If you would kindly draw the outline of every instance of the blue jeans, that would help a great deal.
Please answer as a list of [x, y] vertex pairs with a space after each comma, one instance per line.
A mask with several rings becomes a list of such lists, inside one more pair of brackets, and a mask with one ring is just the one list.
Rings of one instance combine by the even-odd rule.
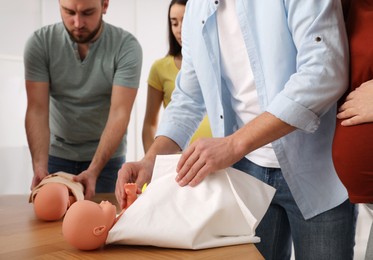
[[[366, 252], [365, 260], [372, 260], [373, 258], [373, 223], [371, 224], [370, 233], [368, 239], [367, 247]], [[373, 204], [366, 204], [368, 208], [372, 211], [373, 211]]]
[[347, 200], [339, 206], [318, 215], [305, 221], [296, 203], [282, 174], [281, 169], [261, 167], [244, 158], [234, 165], [235, 168], [245, 172], [276, 188], [276, 192], [268, 210], [256, 230], [256, 235], [261, 238], [261, 242], [256, 245], [259, 250], [266, 260], [282, 260], [291, 258], [292, 242], [294, 246], [295, 259], [300, 260], [304, 260], [308, 259], [313, 260], [353, 259], [353, 250], [355, 243], [355, 231], [358, 212], [356, 207]]
[[[122, 165], [125, 161], [125, 156], [110, 159], [103, 169], [98, 178], [96, 183], [96, 187], [95, 192], [98, 193], [110, 193], [115, 191], [115, 187], [117, 178], [117, 174]], [[69, 173], [77, 175], [88, 168], [91, 162], [92, 161], [83, 161], [83, 162], [64, 159], [49, 155], [48, 168], [49, 173], [54, 173], [59, 171], [63, 171]]]

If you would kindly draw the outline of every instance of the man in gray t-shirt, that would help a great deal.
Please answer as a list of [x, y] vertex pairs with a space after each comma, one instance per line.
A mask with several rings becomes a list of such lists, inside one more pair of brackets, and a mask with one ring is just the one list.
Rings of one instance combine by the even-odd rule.
[[85, 196], [88, 200], [97, 192], [114, 192], [117, 172], [125, 160], [126, 144], [126, 131], [139, 84], [142, 61], [142, 52], [141, 47], [135, 37], [126, 31], [104, 22], [102, 18], [108, 7], [109, 0], [80, 1], [76, 0], [59, 0], [62, 22], [46, 26], [36, 31], [27, 42], [24, 54], [26, 87], [28, 99], [26, 117], [26, 131], [33, 164], [34, 177], [31, 188], [35, 187], [47, 174], [60, 171], [76, 174], [75, 180], [81, 182], [85, 188]]

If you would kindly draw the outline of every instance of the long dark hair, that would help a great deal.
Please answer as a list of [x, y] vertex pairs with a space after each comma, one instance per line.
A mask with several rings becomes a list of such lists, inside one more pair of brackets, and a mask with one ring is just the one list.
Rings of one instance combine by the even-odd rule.
[[181, 48], [182, 48], [176, 39], [172, 32], [172, 27], [170, 19], [170, 11], [171, 7], [175, 4], [186, 5], [186, 4], [188, 0], [172, 0], [170, 3], [168, 11], [168, 32], [169, 44], [169, 48], [168, 55], [175, 56], [179, 55], [181, 52]]

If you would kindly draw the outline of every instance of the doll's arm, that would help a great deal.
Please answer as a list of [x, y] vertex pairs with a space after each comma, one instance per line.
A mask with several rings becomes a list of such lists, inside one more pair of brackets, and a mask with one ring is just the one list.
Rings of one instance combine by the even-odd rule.
[[138, 193], [138, 188], [136, 183], [126, 183], [124, 186], [125, 191], [127, 196], [126, 195], [127, 201], [126, 205], [125, 209], [126, 209], [133, 204], [133, 202], [137, 199]]
[[122, 210], [117, 217], [115, 222], [120, 218], [128, 207], [132, 205], [135, 200], [136, 200], [138, 195], [140, 192], [137, 187], [137, 184], [135, 183], [128, 183], [124, 184], [124, 189], [127, 196], [126, 197], [126, 204], [124, 208]]

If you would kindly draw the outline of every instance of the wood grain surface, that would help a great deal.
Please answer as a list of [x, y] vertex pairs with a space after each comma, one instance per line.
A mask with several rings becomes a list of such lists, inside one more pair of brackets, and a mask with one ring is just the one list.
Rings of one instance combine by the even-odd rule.
[[[185, 250], [161, 248], [146, 246], [126, 246], [108, 245], [98, 250], [90, 251], [80, 251], [70, 246], [64, 239], [62, 235], [62, 221], [50, 222], [41, 221], [36, 218], [33, 209], [33, 205], [28, 203], [28, 195], [4, 195], [0, 197], [0, 260], [17, 259], [106, 259], [194, 259], [209, 259], [213, 260], [220, 259], [229, 260], [252, 259], [264, 259], [253, 244], [248, 244], [200, 250]], [[103, 200], [108, 200], [117, 206], [114, 194], [98, 194], [93, 201], [99, 202]]]

